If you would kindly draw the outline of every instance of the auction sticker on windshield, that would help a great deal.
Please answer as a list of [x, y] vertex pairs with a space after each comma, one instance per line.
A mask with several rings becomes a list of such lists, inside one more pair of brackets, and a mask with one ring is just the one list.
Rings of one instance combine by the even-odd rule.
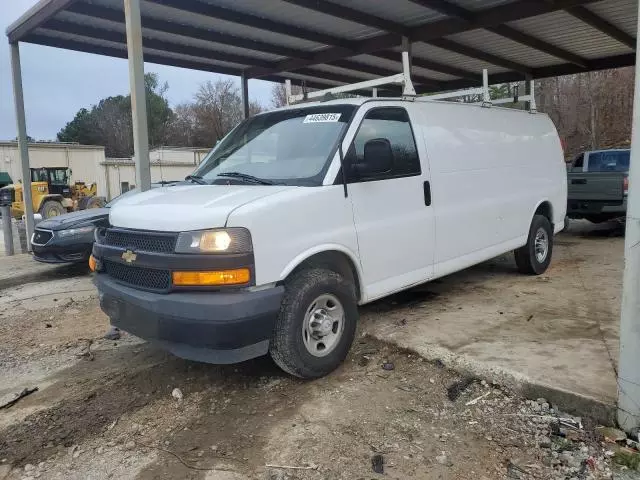
[[303, 123], [311, 123], [332, 122], [338, 122], [341, 116], [341, 113], [321, 113], [319, 114], [311, 114], [306, 116]]

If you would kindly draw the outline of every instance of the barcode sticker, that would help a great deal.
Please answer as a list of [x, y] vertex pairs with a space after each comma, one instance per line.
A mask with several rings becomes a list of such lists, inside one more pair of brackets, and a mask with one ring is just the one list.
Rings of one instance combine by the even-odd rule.
[[320, 114], [311, 114], [306, 116], [303, 123], [312, 123], [333, 122], [338, 122], [341, 116], [341, 113], [322, 113]]

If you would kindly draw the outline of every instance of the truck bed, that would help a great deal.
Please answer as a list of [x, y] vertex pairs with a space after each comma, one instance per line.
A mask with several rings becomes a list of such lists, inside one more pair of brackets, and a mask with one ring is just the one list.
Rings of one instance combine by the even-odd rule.
[[628, 174], [623, 172], [571, 172], [567, 174], [568, 192], [567, 215], [571, 218], [585, 218], [595, 221], [603, 221], [625, 215], [626, 209], [625, 180]]

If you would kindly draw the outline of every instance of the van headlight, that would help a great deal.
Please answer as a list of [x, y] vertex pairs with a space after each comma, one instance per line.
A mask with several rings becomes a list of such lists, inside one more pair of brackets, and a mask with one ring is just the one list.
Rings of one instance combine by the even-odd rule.
[[230, 253], [235, 254], [252, 252], [252, 246], [251, 235], [247, 229], [239, 227], [232, 227], [232, 228], [185, 232], [180, 233], [177, 240], [175, 250], [176, 253]]

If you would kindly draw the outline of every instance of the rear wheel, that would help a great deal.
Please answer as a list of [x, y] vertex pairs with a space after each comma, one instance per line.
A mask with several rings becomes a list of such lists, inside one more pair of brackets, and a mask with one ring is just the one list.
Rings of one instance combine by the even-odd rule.
[[60, 202], [53, 200], [48, 200], [43, 203], [40, 209], [40, 213], [43, 219], [46, 219], [64, 214], [66, 211]]
[[335, 272], [323, 269], [302, 270], [295, 274], [286, 282], [284, 298], [270, 345], [270, 353], [275, 362], [288, 373], [303, 378], [316, 378], [326, 375], [339, 366], [347, 355], [354, 338], [358, 317], [357, 303], [354, 285]]
[[546, 217], [541, 215], [535, 215], [530, 226], [527, 243], [522, 247], [514, 251], [516, 263], [520, 272], [526, 274], [539, 275], [545, 272], [551, 261], [553, 246], [553, 232], [552, 225]]

